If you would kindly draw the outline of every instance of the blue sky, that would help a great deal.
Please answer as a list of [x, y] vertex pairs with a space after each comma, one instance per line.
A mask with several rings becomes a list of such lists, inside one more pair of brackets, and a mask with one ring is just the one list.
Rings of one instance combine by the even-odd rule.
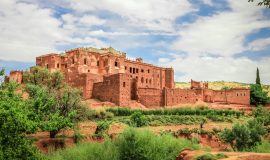
[[201, 81], [216, 81], [221, 80], [254, 83], [256, 67], [260, 67], [261, 79], [265, 84], [270, 84], [270, 10], [258, 6], [254, 3], [249, 3], [245, 0], [119, 0], [68, 0], [64, 1], [50, 0], [0, 0], [0, 67], [5, 67], [8, 71], [12, 69], [24, 69], [34, 64], [36, 56], [53, 52], [60, 53], [76, 47], [107, 47], [111, 46], [126, 53], [131, 58], [141, 57], [147, 62], [162, 66], [175, 68], [175, 81], [189, 81], [193, 79]]

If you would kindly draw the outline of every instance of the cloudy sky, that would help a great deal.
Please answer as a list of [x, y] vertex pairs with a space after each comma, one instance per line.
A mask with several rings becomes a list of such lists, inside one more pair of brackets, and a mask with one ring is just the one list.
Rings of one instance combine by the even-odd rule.
[[204, 81], [215, 81], [220, 80], [246, 82], [251, 83], [255, 81], [255, 75], [256, 67], [260, 67], [261, 79], [265, 84], [270, 84], [270, 10], [258, 6], [254, 3], [249, 3], [245, 0], [64, 0], [0, 0], [0, 66], [8, 69], [24, 69], [34, 64], [36, 56], [52, 52], [62, 52], [77, 47], [112, 47], [125, 52], [132, 58], [143, 57], [146, 62], [166, 67], [173, 67], [175, 71], [175, 81], [188, 81], [192, 79]]

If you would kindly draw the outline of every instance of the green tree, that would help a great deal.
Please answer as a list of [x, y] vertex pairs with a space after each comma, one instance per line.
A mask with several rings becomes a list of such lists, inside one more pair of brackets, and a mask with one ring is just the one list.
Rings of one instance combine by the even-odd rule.
[[223, 90], [225, 91], [225, 103], [227, 104], [228, 103], [227, 100], [227, 91], [231, 88], [227, 86], [223, 86], [222, 89]]
[[50, 131], [50, 137], [54, 138], [58, 132], [62, 129], [71, 127], [75, 126], [76, 114], [77, 109], [81, 107], [81, 92], [77, 89], [72, 88], [65, 84], [64, 81], [63, 76], [61, 72], [55, 72], [51, 73], [46, 69], [38, 67], [31, 68], [31, 72], [27, 72], [24, 76], [24, 81], [29, 84], [26, 85], [26, 90], [29, 95], [29, 102], [33, 112], [36, 116], [36, 120], [40, 122], [38, 127], [44, 131]]
[[22, 99], [20, 95], [14, 93], [18, 85], [14, 82], [9, 82], [3, 86], [0, 90], [0, 159], [5, 159], [9, 160], [18, 159], [31, 159], [35, 160], [40, 158], [36, 149], [32, 146], [32, 142], [26, 138], [26, 134], [35, 132], [37, 128], [37, 123], [31, 118], [31, 114], [29, 110], [26, 102]]
[[259, 69], [257, 67], [256, 76], [256, 83], [257, 85], [261, 85], [260, 78]]
[[[265, 7], [270, 8], [270, 0], [260, 0], [257, 4], [260, 6], [267, 6]], [[254, 0], [248, 0], [248, 2], [254, 2]]]
[[269, 102], [268, 92], [267, 94], [267, 92], [263, 90], [262, 86], [258, 84], [251, 84], [250, 89], [250, 103], [257, 106], [260, 105], [264, 105]]
[[258, 121], [256, 120], [252, 120], [245, 124], [236, 124], [231, 128], [233, 129], [224, 129], [220, 136], [223, 141], [230, 144], [233, 149], [236, 150], [241, 151], [250, 149], [253, 147], [258, 143], [260, 143], [262, 138], [261, 137], [266, 134], [266, 130], [262, 127], [264, 126]]

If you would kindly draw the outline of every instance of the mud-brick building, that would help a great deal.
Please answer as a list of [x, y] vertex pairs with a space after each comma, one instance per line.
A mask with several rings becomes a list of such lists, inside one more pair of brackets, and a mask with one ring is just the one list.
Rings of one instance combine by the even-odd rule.
[[[127, 58], [126, 53], [118, 51], [110, 47], [101, 49], [91, 48], [79, 48], [73, 49], [62, 54], [53, 53], [40, 56], [36, 58], [36, 66], [46, 67], [50, 71], [60, 71], [64, 73], [66, 82], [72, 86], [81, 88], [85, 99], [95, 98], [104, 101], [109, 101], [121, 106], [128, 106], [135, 102], [140, 103], [147, 107], [160, 106], [169, 106], [187, 103], [194, 103], [200, 100], [207, 102], [222, 102], [240, 104], [249, 104], [249, 89], [233, 89], [222, 91], [208, 89], [208, 84], [194, 81], [191, 81], [191, 89], [185, 89], [175, 88], [174, 75], [174, 70], [171, 68], [165, 68], [146, 63], [144, 63], [142, 58], [131, 60]], [[10, 74], [9, 79], [15, 79], [22, 82], [20, 74], [14, 73]]]

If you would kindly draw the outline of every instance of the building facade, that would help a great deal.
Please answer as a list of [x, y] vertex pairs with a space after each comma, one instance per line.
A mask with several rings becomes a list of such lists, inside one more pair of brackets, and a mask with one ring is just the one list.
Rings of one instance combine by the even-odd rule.
[[[50, 71], [60, 71], [64, 74], [66, 82], [70, 85], [82, 89], [84, 99], [96, 98], [102, 101], [109, 101], [121, 106], [128, 106], [135, 101], [140, 103], [147, 107], [166, 106], [171, 106], [186, 103], [195, 103], [200, 100], [211, 103], [214, 102], [220, 102], [240, 104], [249, 104], [249, 89], [233, 89], [221, 91], [208, 89], [208, 84], [194, 81], [191, 81], [191, 89], [185, 89], [175, 88], [174, 75], [174, 70], [171, 68], [165, 68], [152, 65], [153, 64], [144, 63], [142, 58], [138, 58], [135, 60], [131, 60], [127, 58], [125, 53], [118, 51], [110, 47], [101, 49], [91, 48], [79, 48], [68, 51], [62, 54], [55, 54], [55, 53], [43, 55], [36, 58], [36, 66], [46, 67]], [[12, 80], [14, 79], [18, 82], [22, 82], [22, 72], [16, 71], [11, 73], [8, 79]]]

